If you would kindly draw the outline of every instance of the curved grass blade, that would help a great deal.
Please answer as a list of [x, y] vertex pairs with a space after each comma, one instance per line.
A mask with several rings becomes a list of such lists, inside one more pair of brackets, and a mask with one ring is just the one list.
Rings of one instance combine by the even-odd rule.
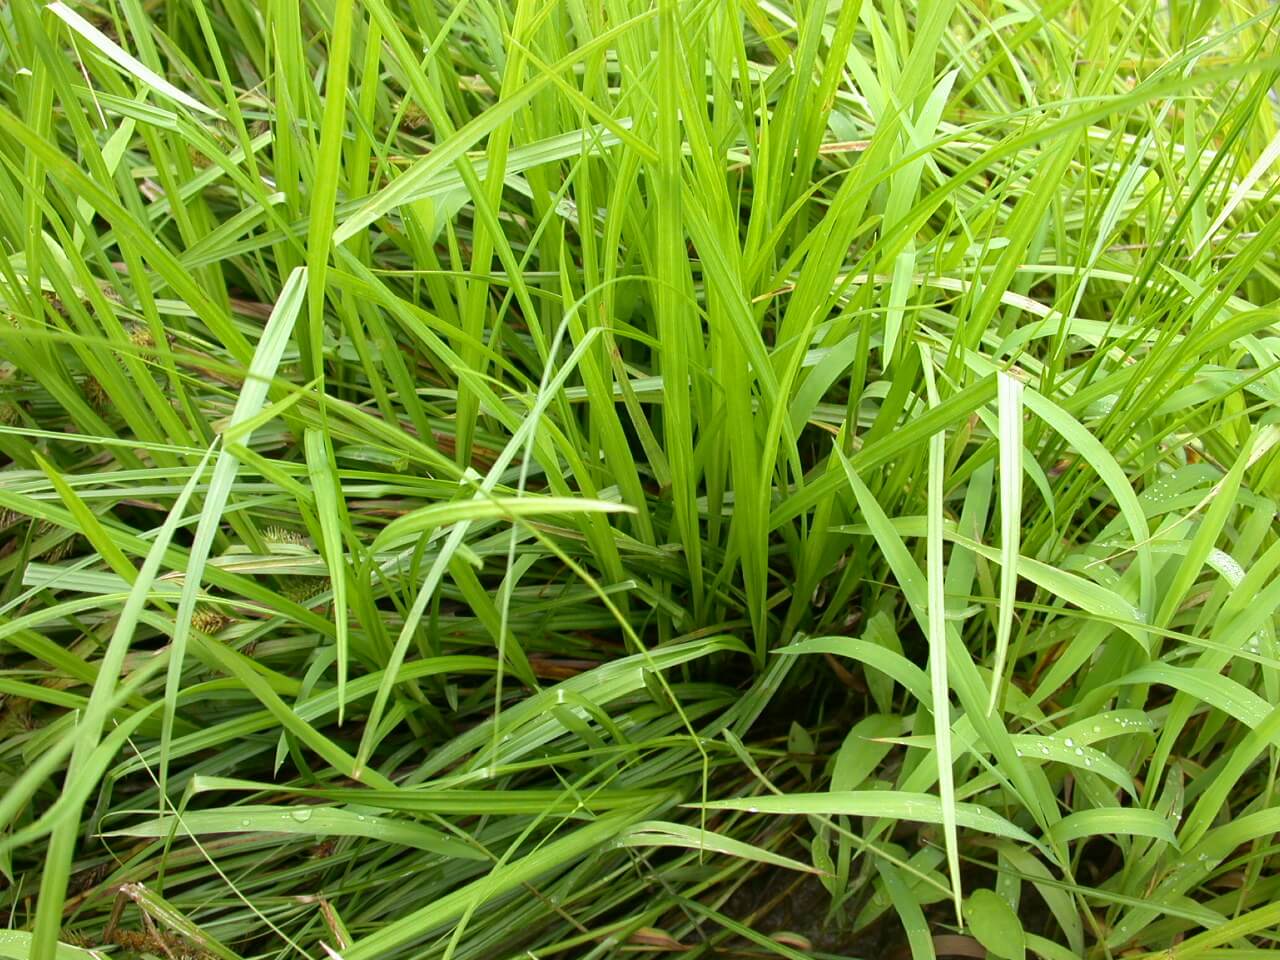
[[342, 530], [351, 528], [345, 500], [337, 474], [329, 438], [321, 431], [310, 429], [305, 434], [304, 449], [316, 512], [321, 531], [324, 557], [328, 569], [333, 598], [333, 610], [335, 630], [337, 676], [338, 724], [342, 724], [344, 717], [349, 654], [349, 615], [347, 601], [348, 568]]
[[945, 843], [957, 921], [963, 928], [961, 879], [955, 809], [955, 793], [946, 625], [945, 576], [943, 554], [943, 473], [946, 450], [945, 433], [941, 431], [930, 437], [929, 453], [927, 562], [929, 659], [931, 684], [931, 701], [936, 739], [935, 750]]
[[[802, 793], [721, 800], [686, 805], [694, 808], [712, 810], [735, 810], [756, 813], [805, 816], [812, 815], [836, 816], [840, 815], [914, 821], [941, 825], [944, 821], [944, 804], [939, 797], [929, 794], [904, 791], [862, 791]], [[974, 830], [1021, 841], [1040, 848], [1040, 843], [1023, 830], [991, 810], [973, 803], [958, 802], [953, 805], [957, 824]]]
[[486, 861], [488, 856], [475, 847], [421, 824], [395, 818], [359, 813], [337, 807], [301, 804], [289, 806], [251, 805], [192, 811], [165, 816], [103, 833], [107, 836], [163, 839], [174, 833], [198, 837], [220, 834], [251, 833], [280, 833], [312, 838], [339, 837], [364, 837], [393, 845], [417, 849], [444, 857]]
[[[194, 612], [206, 565], [239, 469], [239, 459], [224, 447], [216, 461], [189, 555], [182, 592], [176, 613], [171, 655], [165, 690], [165, 704], [158, 779], [161, 793], [165, 793], [168, 772], [167, 747], [171, 739], [178, 691]], [[255, 416], [262, 408], [304, 302], [307, 278], [306, 269], [294, 268], [286, 281], [264, 328], [228, 425], [229, 430]], [[246, 435], [239, 440], [246, 447], [250, 438]]]
[[1017, 585], [1017, 559], [1020, 548], [1022, 506], [1023, 438], [1022, 381], [1009, 373], [999, 373], [998, 378], [998, 407], [1001, 540], [1001, 571], [998, 607], [995, 658], [992, 668], [992, 681], [988, 712], [995, 710], [1002, 686], [1012, 627]]
[[144, 85], [196, 112], [220, 119], [221, 115], [171, 84], [134, 57], [73, 10], [59, 0], [55, 0], [45, 7], [103, 54]]

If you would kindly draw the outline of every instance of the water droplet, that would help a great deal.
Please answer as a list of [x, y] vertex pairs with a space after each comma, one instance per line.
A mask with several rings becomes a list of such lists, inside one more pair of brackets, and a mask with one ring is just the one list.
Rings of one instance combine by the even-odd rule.
[[1075, 754], [1078, 756], [1083, 756], [1084, 752], [1082, 748], [1078, 747], [1075, 750]]
[[1017, 757], [1022, 757], [1023, 753], [1021, 749], [1017, 749], [1016, 748], [1015, 753]]
[[1095, 724], [1093, 727], [1093, 732], [1096, 734], [1102, 734], [1102, 726]]
[[291, 818], [297, 822], [304, 823], [311, 819], [313, 811], [305, 807], [294, 808], [290, 813]]
[[1074, 739], [1067, 737], [1064, 742], [1066, 747], [1070, 748], [1074, 746]]
[[1040, 749], [1043, 755], [1048, 755], [1050, 751], [1048, 747], [1044, 745], [1041, 745]]
[[362, 815], [358, 815], [358, 821], [363, 822], [367, 819]]
[[1085, 765], [1086, 767], [1090, 767], [1092, 766], [1092, 762], [1091, 758], [1085, 758]]
[[241, 826], [246, 828], [250, 826], [250, 821], [247, 819], [243, 819], [241, 822]]

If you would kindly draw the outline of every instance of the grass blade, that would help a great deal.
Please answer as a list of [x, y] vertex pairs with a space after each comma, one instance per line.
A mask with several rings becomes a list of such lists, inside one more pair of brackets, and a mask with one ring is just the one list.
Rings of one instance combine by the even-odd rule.
[[999, 428], [1001, 545], [1001, 572], [995, 659], [992, 669], [992, 687], [988, 710], [994, 711], [1003, 685], [1013, 619], [1017, 585], [1017, 558], [1019, 554], [1022, 507], [1023, 437], [1022, 382], [1013, 375], [1001, 373], [998, 380], [998, 422]]

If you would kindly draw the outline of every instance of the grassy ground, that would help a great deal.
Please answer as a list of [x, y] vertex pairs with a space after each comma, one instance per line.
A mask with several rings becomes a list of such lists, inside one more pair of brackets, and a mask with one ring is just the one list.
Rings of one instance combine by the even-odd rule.
[[912, 957], [1252, 958], [1280, 939], [1280, 654], [1277, 650], [1280, 466], [1280, 10], [1267, 0], [657, 1], [107, 0], [102, 4], [10, 0], [0, 11], [0, 859], [0, 957], [287, 958]]

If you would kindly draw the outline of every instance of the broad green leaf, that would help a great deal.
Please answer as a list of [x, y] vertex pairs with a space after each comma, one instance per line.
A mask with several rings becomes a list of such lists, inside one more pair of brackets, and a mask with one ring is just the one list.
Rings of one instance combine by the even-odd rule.
[[1026, 938], [1018, 916], [1003, 897], [989, 889], [973, 890], [966, 898], [964, 905], [965, 920], [973, 936], [992, 954], [1004, 960], [1024, 960], [1026, 951]]
[[[33, 934], [27, 931], [7, 929], [0, 931], [0, 956], [9, 960], [27, 960], [32, 954], [32, 942]], [[105, 952], [83, 948], [59, 942], [55, 947], [53, 955], [56, 960], [104, 960], [108, 956]]]
[[857, 789], [879, 766], [892, 747], [881, 739], [893, 736], [902, 730], [903, 722], [901, 717], [874, 714], [862, 719], [851, 728], [836, 754], [831, 773], [831, 789], [837, 793]]

